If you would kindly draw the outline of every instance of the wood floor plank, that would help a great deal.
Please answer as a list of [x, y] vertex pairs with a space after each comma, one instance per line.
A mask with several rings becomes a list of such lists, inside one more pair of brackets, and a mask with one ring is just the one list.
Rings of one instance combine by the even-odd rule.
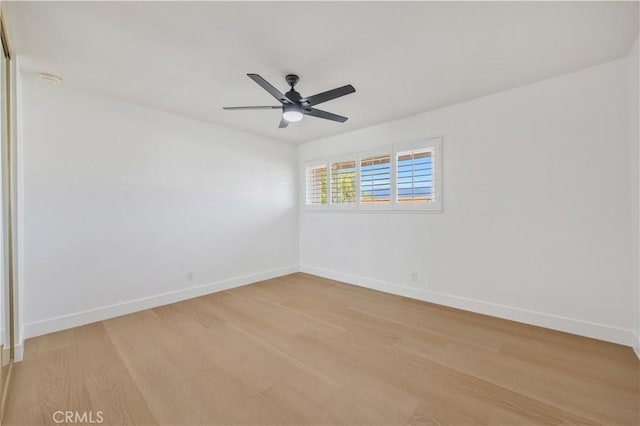
[[211, 422], [228, 422], [231, 417], [228, 412], [227, 405], [243, 397], [245, 392], [233, 377], [217, 368], [199, 349], [198, 343], [190, 340], [173, 331], [151, 310], [107, 321], [107, 329], [122, 358], [136, 381], [141, 392], [161, 424], [207, 424]]
[[[157, 423], [129, 372], [120, 358], [113, 344], [102, 323], [97, 323], [90, 326], [77, 328], [77, 341], [83, 344], [75, 345], [76, 357], [78, 361], [77, 369], [84, 374], [86, 387], [89, 397], [91, 406], [94, 412], [103, 411], [102, 419], [108, 424], [142, 424], [149, 425]], [[99, 407], [109, 407], [106, 411]]]
[[[9, 403], [17, 405], [16, 410], [10, 410], [5, 419], [8, 424], [56, 424], [56, 419], [61, 419], [60, 414], [54, 419], [53, 415], [58, 411], [75, 411], [97, 419], [98, 411], [106, 424], [157, 424], [156, 420], [147, 406], [130, 374], [119, 357], [101, 322], [49, 335], [32, 348], [37, 355], [16, 365], [16, 378], [10, 397], [21, 395], [26, 389], [25, 398]], [[56, 334], [60, 345], [50, 345], [56, 338]], [[32, 354], [28, 352], [24, 355], [28, 357]]]
[[31, 339], [25, 343], [24, 361], [15, 365], [4, 423], [19, 425], [55, 424], [51, 415], [57, 410], [104, 412], [104, 424], [151, 425], [453, 425], [640, 424], [640, 363], [630, 348], [378, 292], [306, 274], [298, 273]]

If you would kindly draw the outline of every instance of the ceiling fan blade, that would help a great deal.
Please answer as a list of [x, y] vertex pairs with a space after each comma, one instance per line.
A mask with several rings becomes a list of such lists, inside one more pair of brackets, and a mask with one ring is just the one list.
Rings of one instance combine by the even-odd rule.
[[349, 117], [346, 117], [331, 113], [321, 110], [313, 108], [304, 108], [303, 111], [304, 114], [319, 118], [321, 118], [342, 123], [347, 121]]
[[274, 109], [282, 109], [282, 106], [242, 106], [240, 107], [223, 107], [224, 110], [255, 110]]
[[345, 85], [345, 86], [324, 92], [308, 97], [303, 98], [299, 101], [305, 105], [312, 106], [338, 98], [355, 92], [355, 88], [351, 85]]
[[246, 75], [249, 77], [275, 98], [282, 103], [292, 104], [293, 102], [290, 100], [282, 93], [267, 81], [259, 75], [250, 73]]
[[289, 122], [283, 117], [282, 116], [279, 126], [279, 128], [286, 128], [288, 126]]

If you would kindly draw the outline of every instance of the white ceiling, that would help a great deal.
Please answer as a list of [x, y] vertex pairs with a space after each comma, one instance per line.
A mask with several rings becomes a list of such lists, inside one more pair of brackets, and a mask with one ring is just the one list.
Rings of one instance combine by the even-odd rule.
[[[441, 107], [612, 60], [626, 55], [638, 33], [638, 2], [191, 2], [2, 2], [13, 50], [24, 57], [24, 64], [30, 72], [46, 72], [60, 75], [67, 86], [297, 143], [329, 136]], [[351, 83], [358, 92], [318, 107], [351, 118], [345, 125], [309, 117], [284, 129], [278, 129], [280, 111], [222, 111], [221, 106], [248, 105], [277, 105], [269, 95], [244, 74], [257, 72], [285, 92], [284, 75], [294, 72], [302, 77], [297, 89], [305, 96]]]

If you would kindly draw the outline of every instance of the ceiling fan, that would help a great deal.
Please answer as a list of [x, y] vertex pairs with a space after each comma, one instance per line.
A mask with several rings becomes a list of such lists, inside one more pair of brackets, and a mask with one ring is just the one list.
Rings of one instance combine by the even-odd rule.
[[306, 115], [343, 123], [349, 118], [321, 110], [312, 107], [315, 105], [335, 99], [355, 92], [355, 88], [351, 85], [347, 85], [311, 96], [307, 97], [303, 97], [294, 88], [299, 80], [299, 76], [292, 74], [288, 74], [285, 78], [291, 89], [284, 94], [259, 75], [249, 73], [248, 76], [282, 104], [279, 106], [255, 106], [233, 107], [222, 107], [226, 110], [249, 110], [272, 109], [281, 109], [283, 113], [279, 128], [286, 128], [290, 122], [298, 122]]

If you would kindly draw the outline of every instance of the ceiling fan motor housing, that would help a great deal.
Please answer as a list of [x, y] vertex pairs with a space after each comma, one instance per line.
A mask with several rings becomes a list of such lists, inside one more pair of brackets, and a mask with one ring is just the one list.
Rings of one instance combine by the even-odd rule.
[[299, 76], [294, 74], [287, 74], [285, 78], [288, 85], [292, 87], [292, 88], [297, 84], [299, 80]]

